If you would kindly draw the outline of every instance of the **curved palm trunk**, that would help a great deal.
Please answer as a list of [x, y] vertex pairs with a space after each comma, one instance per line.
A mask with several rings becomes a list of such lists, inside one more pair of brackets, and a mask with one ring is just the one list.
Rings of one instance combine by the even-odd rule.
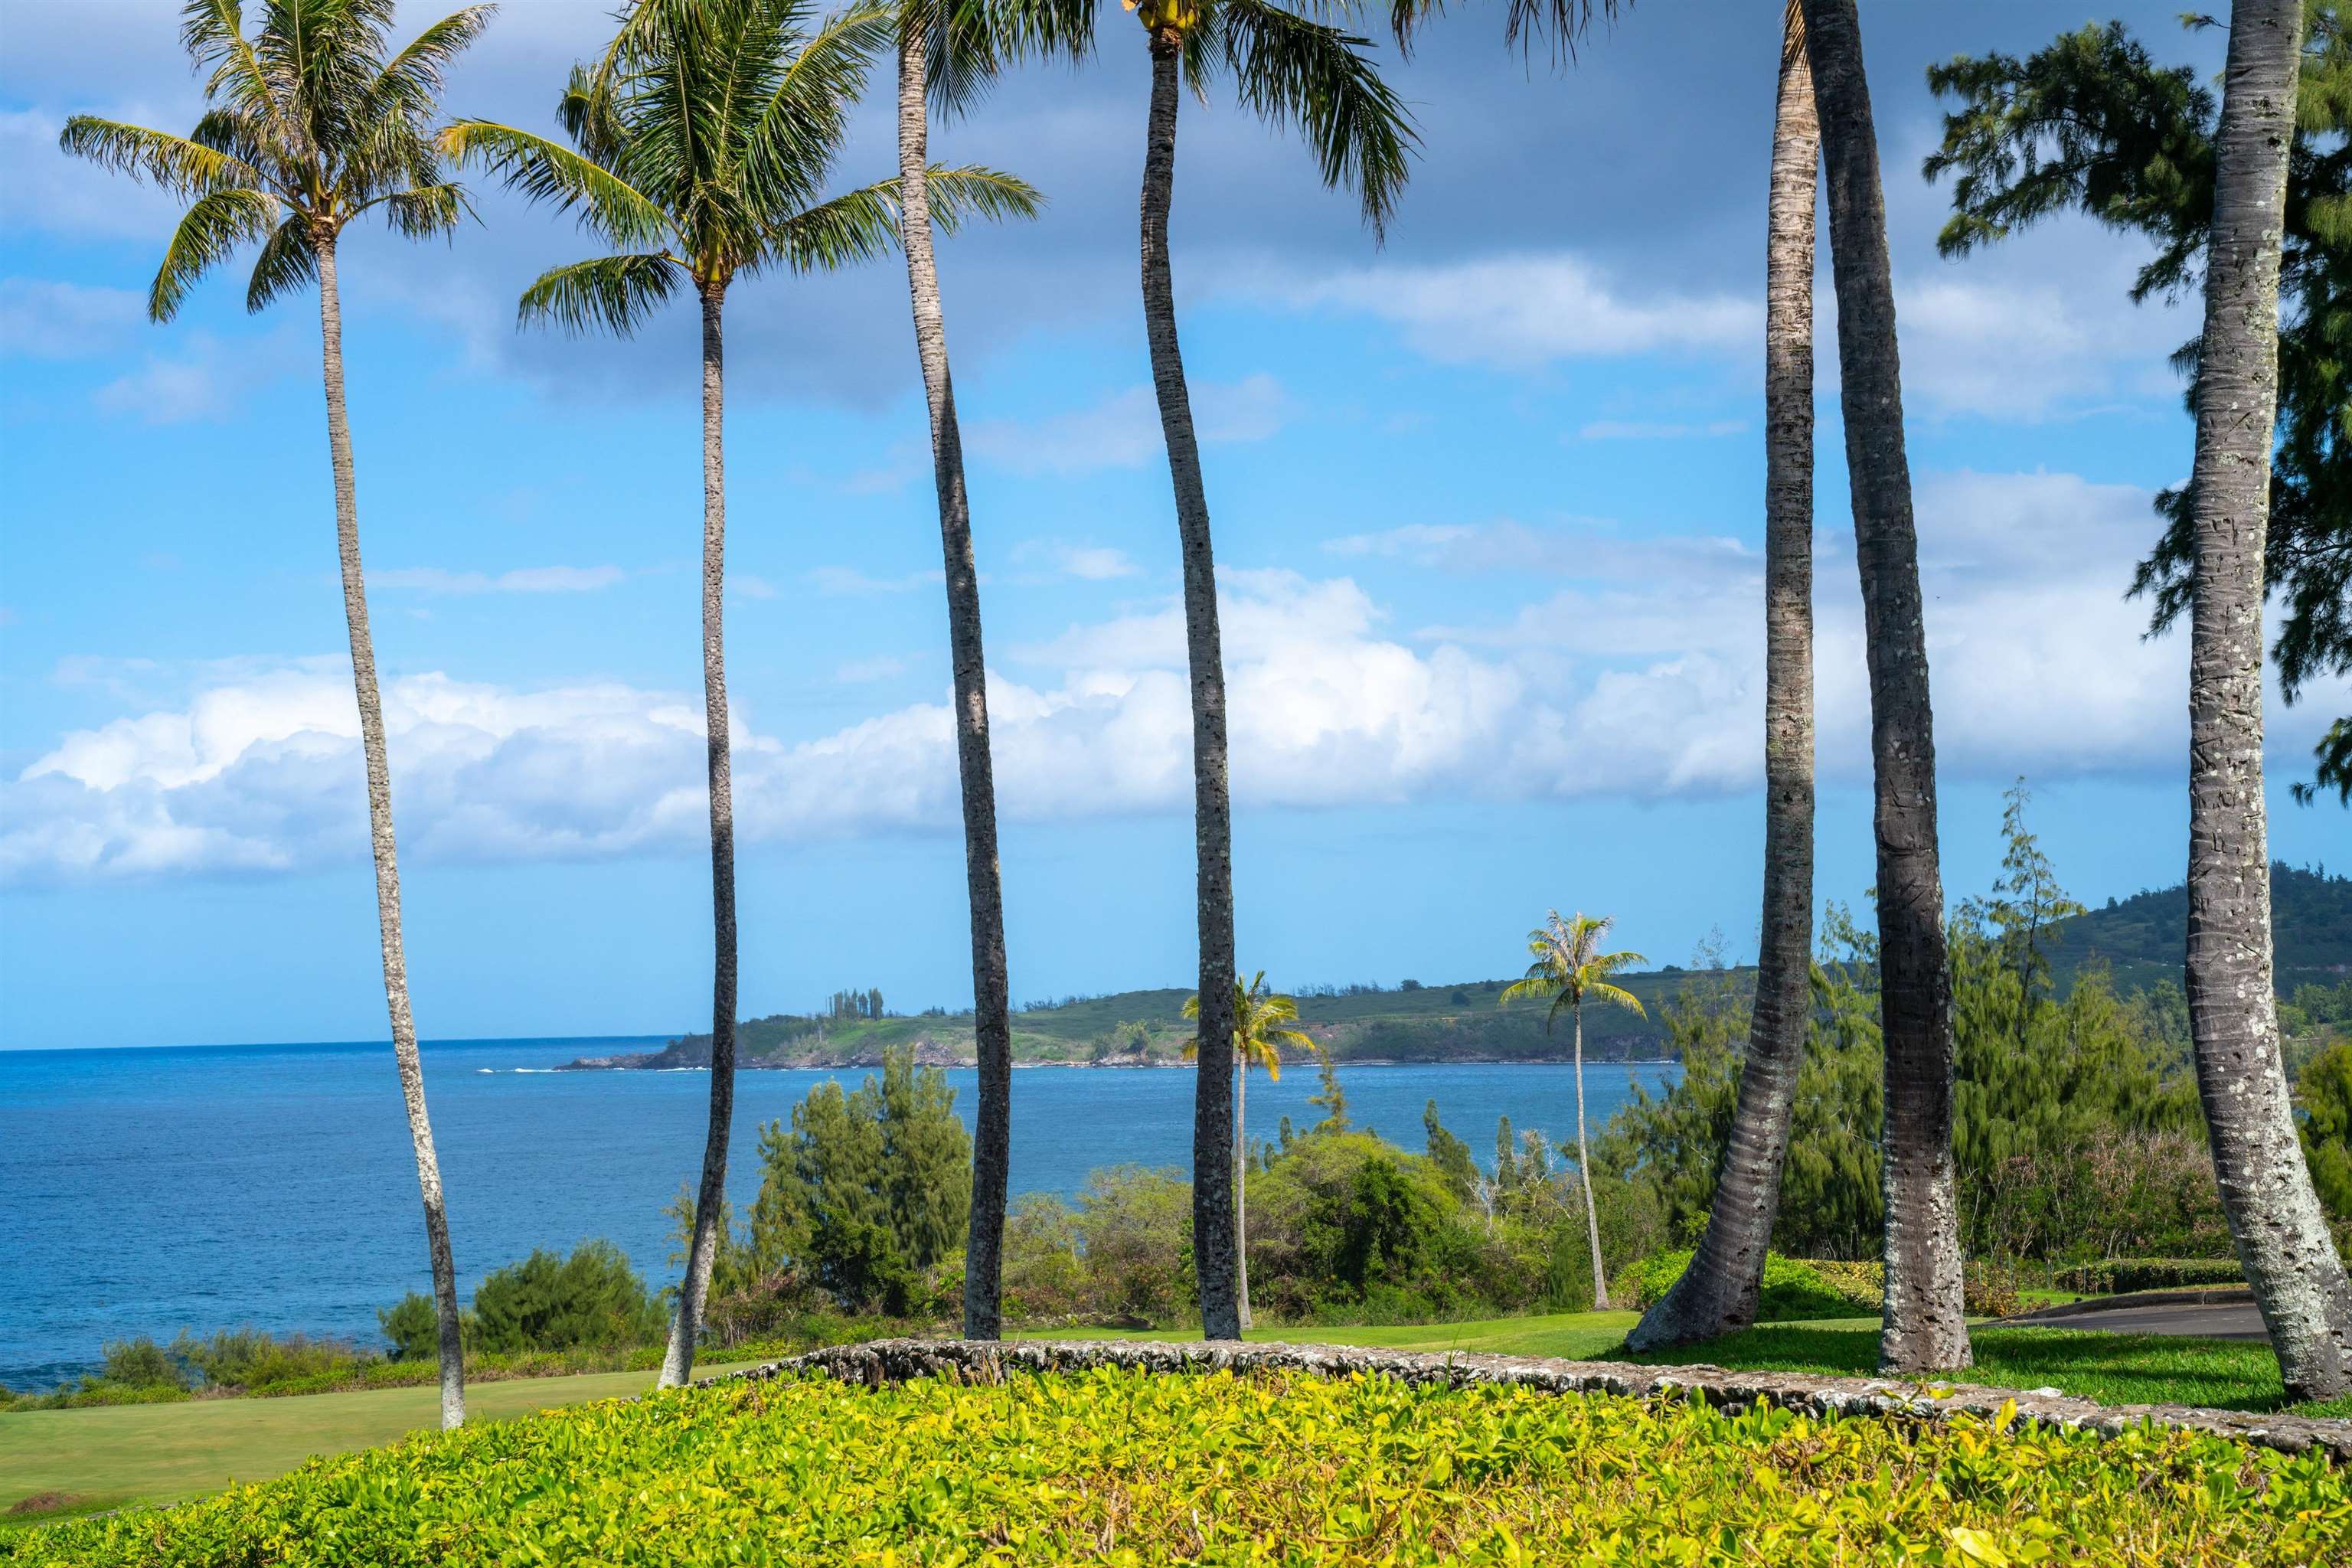
[[1803, 0], [1802, 10], [1822, 136], [1838, 315], [1842, 402], [1864, 617], [1871, 703], [1885, 1071], [1885, 1295], [1880, 1365], [1892, 1373], [1966, 1367], [1972, 1358], [1964, 1317], [1952, 1149], [1954, 1044], [1937, 840], [1934, 740], [1910, 484], [1903, 428], [1898, 352], [1878, 156], [1854, 0]]
[[1581, 1000], [1574, 1005], [1573, 1058], [1577, 1115], [1577, 1135], [1580, 1180], [1584, 1191], [1594, 1289], [1593, 1310], [1611, 1310], [1597, 1217], [1597, 1206], [1587, 1139], [1581, 1030]]
[[723, 652], [724, 499], [722, 311], [725, 284], [711, 280], [701, 285], [703, 451], [705, 483], [705, 526], [701, 601], [715, 944], [712, 1052], [709, 1125], [688, 1261], [658, 1386], [675, 1387], [688, 1380], [717, 1246], [717, 1227], [723, 1203], [732, 1108], [738, 980], [729, 719]]
[[2187, 986], [2200, 1086], [2223, 1204], [2238, 1255], [2262, 1310], [2290, 1399], [2330, 1398], [2352, 1385], [2352, 1298], [2299, 1148], [2281, 1061], [2275, 1009], [2263, 753], [2263, 563], [2277, 377], [2276, 321], [2285, 180], [2297, 89], [2303, 8], [2298, 0], [2240, 0], [2233, 7], [2217, 149], [2217, 181], [2197, 395], [2196, 454], [2190, 489], [2195, 544], [2189, 698], [2190, 736]]
[[1765, 863], [1758, 982], [1735, 1119], [1706, 1231], [1689, 1268], [1627, 1338], [1640, 1351], [1709, 1339], [1754, 1322], [1790, 1133], [1794, 1097], [1809, 1023], [1814, 780], [1811, 590], [1814, 215], [1820, 137], [1798, 0], [1790, 0], [1780, 73], [1768, 220]]
[[1235, 1244], [1238, 1329], [1245, 1331], [1254, 1326], [1250, 1302], [1246, 1243], [1246, 1184], [1248, 1159], [1245, 1129], [1245, 1096], [1248, 1057], [1243, 1056], [1235, 1088], [1234, 1138], [1236, 1173]]
[[1181, 43], [1173, 28], [1151, 35], [1152, 79], [1141, 207], [1142, 296], [1154, 384], [1171, 470], [1181, 549], [1185, 615], [1191, 679], [1196, 800], [1197, 910], [1201, 997], [1193, 1154], [1194, 1249], [1205, 1338], [1217, 1341], [1239, 1337], [1234, 1154], [1234, 929], [1225, 704], [1210, 523], [1175, 321], [1167, 236], [1172, 190]]
[[953, 399], [929, 215], [925, 39], [919, 28], [908, 28], [900, 44], [898, 122], [902, 231], [917, 342], [928, 404], [944, 561], [964, 831], [974, 995], [978, 1092], [963, 1307], [964, 1337], [993, 1340], [1001, 1334], [1002, 1246], [1008, 1196], [1011, 1066], [1009, 990], [980, 605], [958, 421]]
[[315, 240], [320, 301], [323, 380], [335, 497], [339, 556], [368, 789], [372, 847], [378, 905], [382, 964], [394, 1049], [417, 1169], [437, 1311], [443, 1430], [462, 1426], [465, 1409], [461, 1323], [441, 1179], [427, 1110], [405, 970], [401, 898], [383, 713], [370, 628], [356, 518], [355, 480], [346, 410], [335, 237], [330, 233]]

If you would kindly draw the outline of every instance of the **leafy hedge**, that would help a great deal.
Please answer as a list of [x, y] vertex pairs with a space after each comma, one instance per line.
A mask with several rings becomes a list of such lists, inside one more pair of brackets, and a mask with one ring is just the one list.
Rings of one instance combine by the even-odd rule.
[[992, 1387], [926, 1380], [870, 1391], [822, 1379], [736, 1382], [480, 1426], [330, 1460], [193, 1505], [0, 1535], [0, 1561], [176, 1568], [203, 1564], [925, 1563], [1504, 1563], [1676, 1564], [2314, 1564], [2352, 1553], [2352, 1485], [2315, 1453], [2294, 1458], [2180, 1432], [2139, 1427], [2115, 1438], [1960, 1419], [1926, 1430], [1878, 1419], [1812, 1420], [1765, 1406], [1734, 1415], [1696, 1402], [1549, 1394], [1522, 1388], [1420, 1389], [1381, 1378], [1167, 1376], [1108, 1369], [1076, 1376], [1016, 1375]]
[[2236, 1259], [2126, 1258], [2082, 1265], [2059, 1271], [2055, 1280], [2060, 1289], [2099, 1294], [2208, 1286], [2243, 1285], [2243, 1272]]
[[[1851, 1290], [1832, 1283], [1815, 1265], [1768, 1252], [1758, 1321], [1766, 1322], [1851, 1317], [1878, 1310], [1878, 1300], [1859, 1301]], [[1617, 1290], [1627, 1305], [1644, 1309], [1661, 1300], [1687, 1268], [1696, 1253], [1687, 1249], [1657, 1253], [1629, 1267], [1618, 1279]]]

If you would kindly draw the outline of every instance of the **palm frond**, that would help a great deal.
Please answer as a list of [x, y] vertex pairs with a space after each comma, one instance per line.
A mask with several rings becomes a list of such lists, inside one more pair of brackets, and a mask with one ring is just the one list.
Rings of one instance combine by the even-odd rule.
[[441, 95], [447, 65], [480, 37], [499, 9], [495, 2], [467, 5], [425, 28], [406, 47], [384, 64], [368, 92], [370, 109], [376, 113], [412, 117], [431, 115]]
[[1296, 122], [1312, 149], [1327, 187], [1353, 189], [1360, 196], [1363, 219], [1378, 237], [1383, 236], [1418, 140], [1410, 112], [1379, 73], [1367, 39], [1263, 0], [1223, 0], [1215, 12], [1211, 46], [1232, 73], [1244, 105], [1276, 126]]
[[462, 120], [451, 123], [439, 135], [439, 150], [456, 163], [478, 164], [534, 202], [549, 202], [562, 210], [579, 210], [585, 224], [618, 245], [637, 245], [673, 237], [675, 229], [663, 207], [598, 163], [544, 137], [490, 121]]
[[262, 246], [249, 282], [246, 306], [249, 312], [258, 313], [283, 295], [315, 281], [317, 259], [307, 220], [299, 213], [284, 217]]
[[574, 336], [599, 329], [626, 337], [674, 293], [686, 274], [676, 258], [653, 253], [601, 257], [544, 272], [522, 295], [518, 310], [519, 324], [554, 321]]
[[241, 244], [270, 238], [280, 205], [269, 194], [242, 189], [215, 190], [199, 198], [187, 210], [174, 232], [150, 291], [150, 318], [159, 323], [172, 319], [194, 284]]
[[969, 220], [1002, 221], [1013, 218], [1029, 219], [1038, 216], [1045, 198], [1017, 175], [979, 165], [946, 166], [931, 165], [926, 174], [932, 222], [940, 231], [951, 235]]
[[824, 271], [890, 255], [900, 238], [895, 179], [855, 190], [795, 215], [778, 225], [769, 238], [770, 252], [795, 273]]
[[472, 216], [471, 205], [463, 187], [454, 183], [442, 183], [387, 193], [365, 205], [383, 208], [389, 227], [404, 238], [427, 238], [449, 233], [466, 217]]
[[895, 41], [898, 23], [889, 5], [865, 0], [829, 17], [804, 41], [747, 121], [743, 132], [742, 176], [746, 197], [753, 206], [769, 214], [788, 211], [811, 205], [844, 140], [849, 115], [864, 89], [875, 62]]
[[262, 172], [242, 159], [193, 139], [89, 115], [71, 116], [60, 133], [59, 149], [69, 154], [88, 158], [114, 172], [131, 174], [184, 195], [195, 196], [228, 190], [263, 190], [270, 185]]
[[975, 11], [974, 26], [991, 38], [992, 47], [1008, 62], [1058, 58], [1076, 64], [1090, 58], [1096, 46], [1095, 28], [1099, 7], [1095, 0], [962, 0]]
[[1591, 1000], [1608, 1002], [1630, 1009], [1637, 1016], [1647, 1017], [1640, 999], [1629, 991], [1604, 981], [1589, 981], [1584, 989], [1585, 995]]
[[183, 9], [181, 44], [198, 71], [211, 71], [204, 90], [207, 101], [219, 100], [273, 125], [278, 140], [290, 147], [297, 141], [284, 110], [293, 84], [268, 70], [251, 42], [244, 36], [242, 8], [236, 0], [189, 0]]
[[[1538, 32], [1549, 37], [1555, 64], [1576, 59], [1578, 46], [1597, 14], [1612, 24], [1616, 16], [1619, 0], [1510, 0], [1506, 23], [1506, 41], [1528, 48]], [[1401, 53], [1409, 58], [1418, 28], [1445, 12], [1445, 0], [1391, 0], [1391, 26]]]

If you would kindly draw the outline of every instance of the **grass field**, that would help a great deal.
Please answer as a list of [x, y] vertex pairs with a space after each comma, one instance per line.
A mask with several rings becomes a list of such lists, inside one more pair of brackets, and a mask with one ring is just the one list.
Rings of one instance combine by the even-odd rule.
[[[232, 1482], [269, 1479], [318, 1456], [388, 1444], [413, 1431], [436, 1428], [439, 1415], [439, 1387], [426, 1386], [267, 1399], [224, 1399], [0, 1414], [0, 1515], [25, 1498], [53, 1491], [76, 1498], [74, 1512], [138, 1501], [171, 1501], [215, 1490]], [[654, 1384], [654, 1372], [628, 1372], [481, 1383], [467, 1389], [469, 1417], [485, 1420], [507, 1419], [553, 1407], [640, 1393]]]
[[[0, 1414], [0, 1514], [24, 1498], [56, 1491], [77, 1499], [73, 1512], [142, 1501], [170, 1501], [283, 1473], [311, 1457], [385, 1444], [436, 1424], [437, 1388], [425, 1387], [269, 1399], [199, 1400], [175, 1404]], [[2025, 1387], [2049, 1386], [2110, 1403], [2182, 1403], [2258, 1410], [2278, 1408], [2283, 1394], [2270, 1351], [2259, 1344], [2034, 1329], [1979, 1328], [1973, 1332], [1978, 1362], [1969, 1381]], [[1252, 1332], [1254, 1341], [1290, 1340], [1437, 1352], [1472, 1352], [1587, 1359], [1616, 1353], [1634, 1312], [1569, 1314], [1397, 1327], [1296, 1327]], [[1676, 1355], [1646, 1359], [1822, 1373], [1867, 1373], [1874, 1369], [1879, 1323], [1874, 1318], [1767, 1326]], [[480, 1384], [469, 1390], [469, 1412], [477, 1421], [511, 1418], [543, 1409], [639, 1393], [653, 1382], [649, 1372], [635, 1372]], [[1060, 1331], [1055, 1337], [1186, 1339], [1187, 1331]], [[2303, 1414], [2352, 1416], [2352, 1399], [2301, 1407]]]

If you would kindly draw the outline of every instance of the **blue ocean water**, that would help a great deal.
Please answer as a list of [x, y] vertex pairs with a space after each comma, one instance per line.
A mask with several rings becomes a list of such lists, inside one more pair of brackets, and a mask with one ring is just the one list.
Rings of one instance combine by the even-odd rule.
[[[238, 1326], [335, 1334], [376, 1344], [375, 1310], [430, 1282], [408, 1135], [390, 1047], [376, 1043], [0, 1053], [0, 1255], [9, 1265], [0, 1297], [0, 1384], [43, 1389], [93, 1369], [107, 1339]], [[709, 1079], [704, 1072], [553, 1072], [564, 1060], [658, 1044], [636, 1037], [437, 1042], [424, 1047], [426, 1083], [463, 1289], [533, 1248], [610, 1237], [656, 1285], [670, 1279], [665, 1207], [699, 1170]], [[1190, 1070], [1031, 1068], [1014, 1075], [1012, 1187], [1073, 1194], [1093, 1168], [1129, 1163], [1189, 1168], [1193, 1079]], [[1564, 1066], [1350, 1066], [1341, 1075], [1353, 1119], [1417, 1150], [1425, 1100], [1484, 1158], [1490, 1158], [1496, 1117], [1569, 1140], [1574, 1130], [1573, 1076]], [[729, 1193], [740, 1208], [757, 1194], [757, 1132], [828, 1076], [856, 1083], [863, 1072], [751, 1071], [739, 1078]], [[1316, 1074], [1296, 1068], [1274, 1085], [1254, 1077], [1247, 1101], [1253, 1135], [1270, 1135], [1283, 1115], [1311, 1123]], [[1679, 1070], [1668, 1063], [1587, 1067], [1588, 1116], [1596, 1126], [1629, 1099], [1634, 1074], [1653, 1091]], [[969, 1121], [974, 1075], [949, 1072]]]

